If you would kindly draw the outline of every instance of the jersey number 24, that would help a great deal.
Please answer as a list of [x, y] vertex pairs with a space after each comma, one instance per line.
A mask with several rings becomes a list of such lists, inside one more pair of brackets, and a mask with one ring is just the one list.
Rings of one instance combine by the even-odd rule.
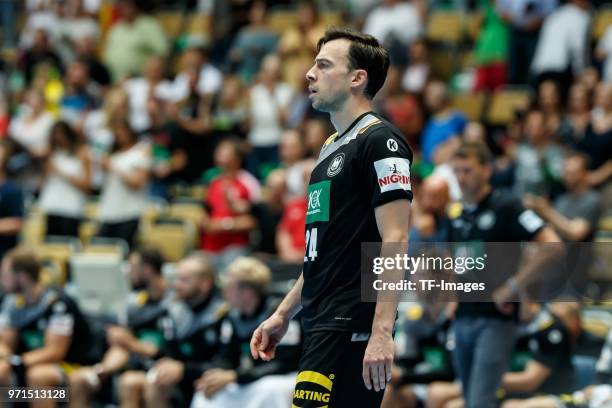
[[305, 251], [304, 262], [314, 261], [317, 256], [317, 228], [313, 228], [306, 231], [305, 240], [306, 245], [305, 246]]

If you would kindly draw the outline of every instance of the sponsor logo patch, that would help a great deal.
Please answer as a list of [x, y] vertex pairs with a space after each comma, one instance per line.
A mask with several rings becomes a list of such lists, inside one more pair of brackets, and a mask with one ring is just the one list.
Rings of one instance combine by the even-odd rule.
[[307, 194], [308, 202], [306, 224], [318, 221], [329, 222], [329, 212], [330, 190], [331, 180], [325, 180], [320, 182], [309, 185]]
[[301, 406], [308, 400], [308, 406], [310, 406], [321, 408], [327, 408], [329, 403], [334, 377], [335, 379], [334, 373], [327, 376], [314, 371], [301, 371], [297, 376], [295, 390], [293, 396], [293, 401], [292, 408], [296, 408]]
[[374, 163], [378, 184], [382, 192], [397, 190], [411, 191], [410, 172], [410, 162], [406, 159], [393, 157], [379, 160]]

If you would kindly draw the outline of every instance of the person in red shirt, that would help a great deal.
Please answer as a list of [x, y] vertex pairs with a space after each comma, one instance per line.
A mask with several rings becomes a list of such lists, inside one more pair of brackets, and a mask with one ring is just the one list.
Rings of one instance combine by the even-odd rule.
[[[305, 247], [305, 225], [308, 202], [306, 188], [304, 186], [304, 190], [300, 196], [289, 199], [286, 205], [277, 231], [276, 242], [278, 256], [281, 261], [299, 263], [303, 262]], [[314, 160], [305, 160], [303, 163], [303, 173], [304, 185], [308, 186], [311, 172], [314, 166]]]
[[247, 247], [249, 242], [249, 232], [257, 225], [254, 219], [250, 214], [251, 204], [259, 199], [260, 189], [258, 181], [246, 171], [242, 169], [244, 153], [240, 140], [229, 139], [220, 143], [215, 150], [214, 156], [215, 164], [220, 168], [221, 172], [209, 185], [206, 202], [208, 210], [202, 225], [203, 232], [201, 249], [209, 253], [213, 258], [213, 263], [222, 268], [238, 256], [246, 254]]

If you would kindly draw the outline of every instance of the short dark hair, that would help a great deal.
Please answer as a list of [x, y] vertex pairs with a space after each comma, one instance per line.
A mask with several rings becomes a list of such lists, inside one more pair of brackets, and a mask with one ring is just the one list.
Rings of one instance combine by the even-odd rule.
[[366, 71], [368, 75], [368, 81], [364, 93], [367, 98], [372, 99], [380, 89], [385, 82], [389, 65], [389, 55], [386, 49], [380, 44], [376, 38], [370, 35], [361, 33], [348, 28], [341, 28], [333, 27], [326, 30], [325, 34], [319, 41], [317, 45], [317, 53], [323, 45], [331, 41], [339, 39], [345, 39], [351, 42], [349, 49], [348, 56], [350, 70], [361, 69]]
[[162, 267], [164, 263], [164, 258], [160, 251], [154, 248], [141, 248], [135, 252], [140, 256], [140, 261], [142, 265], [146, 265], [152, 268], [157, 275], [161, 275]]
[[590, 168], [591, 162], [591, 158], [586, 154], [582, 152], [574, 150], [572, 150], [567, 153], [565, 157], [565, 160], [573, 158], [577, 158], [581, 160], [583, 165], [584, 169], [588, 170]]
[[50, 144], [52, 150], [56, 150], [59, 147], [56, 135], [56, 131], [57, 132], [63, 133], [66, 138], [69, 145], [70, 152], [74, 154], [81, 145], [81, 140], [79, 136], [72, 126], [67, 122], [63, 120], [58, 120], [52, 127], [50, 133], [51, 137]]
[[463, 142], [456, 150], [453, 156], [455, 158], [464, 159], [468, 159], [474, 157], [482, 165], [489, 164], [493, 161], [493, 157], [489, 149], [485, 144], [478, 142]]
[[18, 249], [10, 253], [10, 258], [12, 265], [12, 269], [15, 274], [20, 273], [24, 273], [34, 282], [38, 282], [41, 268], [41, 263], [36, 255], [32, 250], [23, 248], [25, 249]]
[[223, 144], [229, 145], [232, 149], [237, 158], [242, 165], [244, 162], [247, 154], [245, 142], [237, 136], [230, 136], [219, 142], [218, 147]]

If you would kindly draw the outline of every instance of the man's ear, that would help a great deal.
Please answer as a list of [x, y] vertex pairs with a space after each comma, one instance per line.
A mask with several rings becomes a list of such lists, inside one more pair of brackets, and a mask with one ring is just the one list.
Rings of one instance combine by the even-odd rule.
[[358, 88], [362, 87], [365, 88], [368, 78], [367, 71], [366, 71], [362, 69], [358, 69], [354, 71], [354, 74], [351, 81], [353, 87]]

